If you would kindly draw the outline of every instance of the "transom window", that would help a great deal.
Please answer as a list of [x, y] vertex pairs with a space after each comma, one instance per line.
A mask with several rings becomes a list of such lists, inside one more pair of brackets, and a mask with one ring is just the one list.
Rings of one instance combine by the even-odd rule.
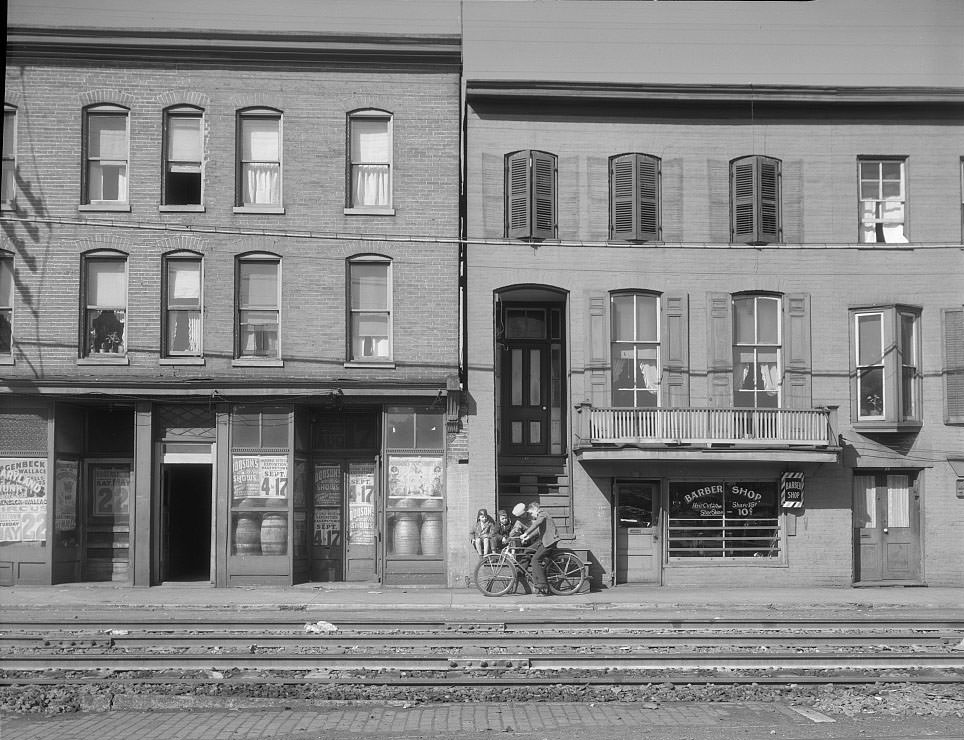
[[163, 201], [165, 205], [200, 205], [202, 201], [202, 112], [198, 109], [186, 106], [167, 109], [165, 117], [166, 136], [165, 141], [165, 159]]
[[860, 202], [860, 243], [906, 243], [906, 221], [905, 168], [903, 159], [861, 159], [858, 163]]
[[84, 202], [90, 204], [107, 204], [126, 203], [128, 199], [129, 121], [129, 111], [118, 106], [108, 105], [97, 105], [86, 109], [85, 155], [86, 159]]
[[383, 111], [367, 110], [353, 113], [348, 116], [349, 136], [349, 188], [348, 207], [357, 209], [392, 208], [392, 115]]
[[749, 295], [733, 297], [734, 375], [734, 399], [736, 407], [753, 408], [777, 408], [780, 404], [781, 374], [781, 298], [773, 296], [759, 296]]
[[0, 205], [6, 208], [12, 208], [16, 192], [16, 153], [17, 149], [16, 142], [17, 131], [16, 120], [16, 108], [5, 104], [4, 111], [2, 154], [2, 187], [0, 187]]
[[615, 407], [658, 407], [660, 398], [660, 308], [658, 296], [644, 293], [629, 293], [611, 295], [612, 339], [611, 345], [613, 402]]
[[348, 263], [349, 283], [349, 361], [390, 361], [392, 357], [392, 307], [391, 264], [383, 258], [355, 258]]
[[127, 350], [126, 324], [127, 300], [127, 261], [125, 256], [87, 256], [85, 260], [84, 305], [84, 341], [83, 356], [92, 357], [103, 355], [125, 355]]
[[238, 205], [244, 207], [280, 207], [282, 203], [282, 117], [280, 112], [272, 109], [249, 109], [239, 113], [238, 124], [239, 136], [238, 155]]
[[238, 358], [252, 358], [277, 359], [281, 358], [279, 337], [280, 319], [280, 260], [274, 256], [249, 256], [238, 261], [238, 284], [237, 289], [238, 323], [237, 338], [238, 344], [236, 354]]
[[171, 357], [184, 356], [202, 356], [202, 259], [197, 255], [168, 256], [165, 261], [164, 312], [164, 354]]

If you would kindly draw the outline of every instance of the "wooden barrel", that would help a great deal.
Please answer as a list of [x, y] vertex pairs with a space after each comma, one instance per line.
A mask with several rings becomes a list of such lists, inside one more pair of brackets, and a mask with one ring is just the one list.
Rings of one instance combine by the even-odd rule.
[[420, 546], [419, 527], [416, 514], [400, 513], [395, 517], [394, 538], [394, 551], [396, 555], [418, 555]]
[[437, 555], [441, 554], [442, 539], [442, 529], [441, 514], [433, 514], [426, 513], [422, 522], [420, 536], [421, 550], [423, 555]]
[[269, 513], [264, 515], [261, 525], [260, 532], [261, 552], [265, 555], [285, 555], [287, 548], [288, 522], [287, 513], [283, 514], [277, 513]]
[[246, 512], [238, 515], [236, 522], [235, 537], [235, 552], [239, 555], [261, 554], [260, 530], [260, 514]]

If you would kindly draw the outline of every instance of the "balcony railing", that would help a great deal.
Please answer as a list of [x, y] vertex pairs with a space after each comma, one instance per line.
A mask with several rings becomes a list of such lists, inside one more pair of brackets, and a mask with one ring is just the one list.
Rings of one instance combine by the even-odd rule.
[[591, 444], [631, 444], [664, 443], [706, 444], [824, 446], [832, 444], [829, 410], [823, 409], [670, 408], [589, 408], [589, 435]]

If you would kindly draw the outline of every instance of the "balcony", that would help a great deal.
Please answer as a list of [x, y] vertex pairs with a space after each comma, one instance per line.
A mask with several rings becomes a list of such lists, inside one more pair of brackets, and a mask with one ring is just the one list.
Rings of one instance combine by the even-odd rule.
[[766, 458], [790, 460], [836, 461], [838, 450], [832, 428], [832, 409], [677, 408], [606, 408], [584, 407], [581, 411], [581, 426], [577, 451], [586, 459], [602, 459], [593, 452], [603, 452], [608, 460], [639, 455], [605, 454], [605, 450], [634, 448], [670, 451], [656, 456], [666, 458], [680, 458], [692, 455], [693, 449], [704, 452], [717, 450], [730, 458], [735, 456], [731, 453], [748, 452], [747, 459], [760, 459], [765, 450], [782, 450], [792, 454], [766, 454]]

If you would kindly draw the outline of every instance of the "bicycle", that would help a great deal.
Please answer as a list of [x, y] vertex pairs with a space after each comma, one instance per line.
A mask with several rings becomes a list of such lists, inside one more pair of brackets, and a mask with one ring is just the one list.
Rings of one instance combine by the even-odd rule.
[[[492, 597], [505, 595], [521, 582], [531, 590], [534, 586], [531, 569], [531, 561], [536, 549], [534, 546], [526, 547], [511, 543], [501, 551], [488, 554], [482, 557], [476, 567], [474, 575], [476, 587], [483, 595]], [[570, 595], [579, 591], [585, 579], [583, 562], [575, 553], [564, 549], [554, 549], [544, 557], [545, 572], [549, 591], [556, 595]]]

